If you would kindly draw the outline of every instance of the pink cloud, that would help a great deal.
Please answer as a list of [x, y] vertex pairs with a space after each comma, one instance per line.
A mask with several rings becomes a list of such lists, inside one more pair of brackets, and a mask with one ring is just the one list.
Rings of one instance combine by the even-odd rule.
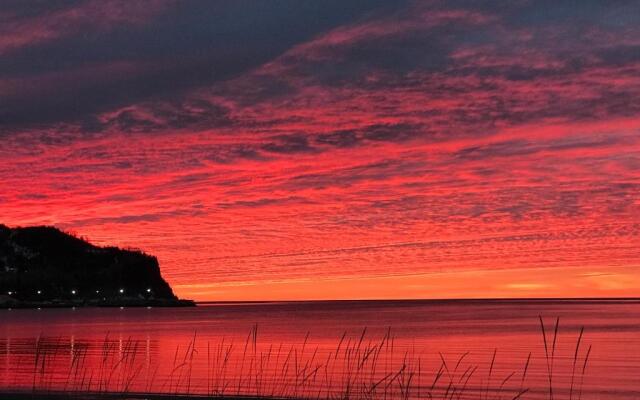
[[[356, 23], [333, 29], [238, 77], [182, 93], [116, 107], [93, 115], [96, 133], [79, 123], [67, 123], [12, 134], [0, 149], [0, 213], [8, 224], [55, 224], [74, 229], [100, 243], [138, 246], [159, 256], [165, 276], [180, 289], [207, 298], [206, 285], [294, 284], [301, 279], [362, 279], [447, 273], [469, 276], [475, 271], [490, 271], [504, 278], [502, 289], [521, 290], [542, 271], [556, 271], [569, 281], [575, 272], [617, 268], [637, 276], [640, 229], [640, 147], [637, 96], [640, 86], [638, 61], [608, 59], [602, 50], [613, 50], [612, 37], [632, 45], [636, 32], [612, 32], [593, 47], [578, 44], [563, 27], [512, 27], [500, 17], [462, 9], [428, 12], [414, 8], [388, 16], [372, 15]], [[106, 83], [145, 74], [153, 66], [122, 62], [26, 81], [3, 81], [5, 90], [50, 94], [78, 79], [81, 85], [107, 74]], [[448, 38], [431, 52], [444, 60], [435, 66], [427, 59], [415, 61], [436, 30], [444, 26], [486, 35], [488, 44]], [[403, 40], [413, 40], [403, 65], [362, 63], [360, 50], [403, 48]], [[571, 293], [587, 295], [605, 290], [594, 283]], [[569, 47], [581, 64], [576, 67], [564, 51]], [[527, 275], [506, 281], [518, 270]], [[104, 27], [120, 18], [116, 12]], [[609, 295], [621, 294], [610, 284]]]
[[32, 46], [79, 33], [108, 31], [124, 25], [138, 25], [143, 24], [164, 10], [171, 2], [163, 0], [153, 0], [145, 3], [124, 1], [105, 1], [93, 0], [79, 6], [56, 10], [49, 14], [26, 18], [14, 18], [10, 15], [5, 17], [0, 32], [0, 54], [15, 50], [27, 46]]

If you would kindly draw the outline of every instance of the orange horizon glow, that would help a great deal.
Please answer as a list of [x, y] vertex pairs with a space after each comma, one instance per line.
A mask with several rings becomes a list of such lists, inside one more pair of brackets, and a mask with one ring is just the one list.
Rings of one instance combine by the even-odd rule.
[[[226, 15], [212, 5], [177, 6], [161, 1], [123, 13], [99, 1], [47, 11], [37, 17], [7, 12], [12, 34], [0, 38], [0, 56], [9, 61], [0, 70], [0, 222], [10, 226], [53, 225], [89, 238], [94, 244], [136, 247], [158, 257], [163, 275], [178, 296], [201, 301], [549, 297], [637, 297], [640, 286], [640, 60], [640, 25], [633, 18], [637, 10], [586, 9], [578, 16], [557, 5], [543, 12], [534, 5], [513, 5], [502, 10], [457, 6], [444, 2], [338, 8], [321, 18], [290, 5], [288, 23], [278, 22], [284, 12], [264, 11], [250, 19], [251, 10], [229, 8]], [[206, 29], [224, 29], [206, 33], [200, 15], [238, 17], [233, 29], [226, 30], [223, 21]], [[36, 67], [29, 52], [54, 61]], [[158, 50], [159, 41], [176, 48]]]
[[455, 273], [406, 276], [392, 276], [344, 279], [306, 280], [287, 282], [263, 282], [232, 284], [186, 284], [175, 287], [182, 294], [197, 301], [288, 301], [367, 300], [438, 300], [481, 299], [519, 299], [523, 298], [538, 299], [561, 298], [577, 299], [594, 298], [638, 298], [637, 288], [640, 287], [640, 268], [602, 269], [608, 272], [586, 272], [579, 268], [574, 270], [568, 269], [551, 270], [499, 271], [467, 271]]

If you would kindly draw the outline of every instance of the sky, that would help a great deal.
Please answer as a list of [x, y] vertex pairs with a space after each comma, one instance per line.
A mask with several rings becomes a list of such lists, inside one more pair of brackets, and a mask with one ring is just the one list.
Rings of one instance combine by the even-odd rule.
[[374, 0], [172, 1], [42, 1], [4, 0], [0, 6], [0, 222], [10, 226], [53, 225], [85, 237], [97, 244], [139, 248], [158, 257], [162, 273], [178, 296], [200, 300], [268, 300], [638, 296], [640, 280], [640, 3], [633, 1], [378, 1]]

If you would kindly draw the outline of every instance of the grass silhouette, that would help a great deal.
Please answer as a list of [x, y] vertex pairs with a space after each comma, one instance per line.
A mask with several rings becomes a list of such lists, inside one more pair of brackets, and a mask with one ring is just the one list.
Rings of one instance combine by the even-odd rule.
[[[224, 338], [217, 342], [200, 340], [196, 331], [189, 342], [176, 346], [168, 376], [158, 376], [160, 365], [153, 365], [145, 358], [142, 342], [131, 338], [115, 341], [108, 333], [99, 345], [99, 351], [90, 362], [88, 345], [62, 343], [60, 338], [52, 340], [39, 336], [33, 345], [33, 353], [24, 357], [15, 367], [31, 379], [28, 388], [16, 381], [15, 387], [29, 394], [53, 398], [64, 393], [98, 398], [146, 396], [150, 398], [183, 397], [241, 397], [284, 399], [335, 400], [401, 400], [424, 399], [459, 400], [466, 399], [489, 400], [513, 400], [529, 398], [556, 400], [581, 400], [591, 347], [585, 347], [584, 327], [579, 330], [571, 359], [559, 359], [557, 353], [560, 331], [560, 319], [556, 318], [550, 329], [541, 316], [539, 320], [544, 352], [542, 359], [546, 368], [547, 391], [542, 397], [527, 386], [534, 357], [530, 351], [521, 370], [504, 372], [496, 368], [500, 360], [499, 349], [493, 349], [487, 362], [472, 362], [468, 351], [453, 359], [438, 352], [440, 364], [436, 371], [425, 371], [423, 362], [413, 349], [398, 350], [391, 328], [379, 339], [370, 338], [365, 327], [358, 336], [343, 334], [332, 349], [324, 349], [311, 345], [309, 333], [300, 344], [260, 347], [258, 326], [254, 325], [242, 343], [235, 343]], [[561, 366], [568, 377], [567, 387], [559, 387], [555, 376]], [[194, 376], [194, 365], [206, 364], [206, 374]], [[67, 368], [60, 368], [63, 360]]]

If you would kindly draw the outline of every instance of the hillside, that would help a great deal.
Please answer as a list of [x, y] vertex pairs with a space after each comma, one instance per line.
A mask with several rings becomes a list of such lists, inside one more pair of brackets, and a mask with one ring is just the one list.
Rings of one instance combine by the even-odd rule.
[[93, 305], [98, 306], [191, 305], [192, 302], [178, 300], [168, 283], [162, 278], [157, 258], [137, 250], [125, 250], [114, 247], [99, 247], [53, 227], [42, 226], [10, 228], [0, 223], [0, 306], [60, 306]]

